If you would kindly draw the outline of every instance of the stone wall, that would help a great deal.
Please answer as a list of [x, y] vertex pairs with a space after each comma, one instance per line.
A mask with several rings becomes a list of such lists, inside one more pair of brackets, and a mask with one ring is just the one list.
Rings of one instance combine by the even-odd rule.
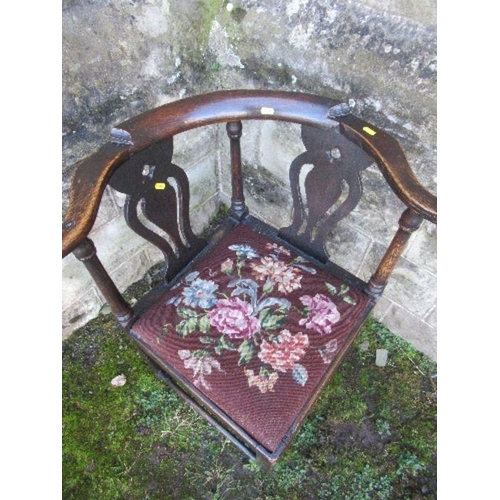
[[[405, 150], [412, 166], [423, 185], [436, 194], [436, 1], [426, 0], [339, 0], [245, 0], [230, 2], [215, 0], [148, 0], [140, 1], [70, 0], [63, 2], [63, 214], [66, 208], [68, 185], [74, 163], [104, 144], [113, 125], [145, 110], [185, 96], [221, 89], [240, 88], [280, 89], [315, 93], [347, 100], [356, 114], [395, 135]], [[375, 313], [386, 325], [432, 357], [436, 357], [436, 226], [426, 222], [413, 237]], [[288, 213], [282, 209], [290, 200], [285, 182], [287, 165], [301, 150], [297, 127], [271, 122], [264, 123], [245, 122], [242, 148], [247, 175], [246, 194], [250, 208], [270, 222], [287, 222]], [[375, 166], [364, 172], [365, 195], [362, 203], [331, 237], [328, 246], [337, 261], [366, 280], [396, 228], [403, 205], [389, 190]], [[175, 163], [185, 167], [193, 187], [192, 214], [198, 231], [205, 225], [221, 201], [228, 202], [229, 188], [227, 183], [228, 143], [223, 126], [179, 136], [175, 141]], [[92, 234], [102, 259], [121, 289], [137, 279], [160, 258], [158, 252], [143, 245], [127, 228], [119, 214], [123, 199], [108, 191]], [[96, 314], [104, 302], [72, 255], [63, 261], [63, 331], [65, 336]], [[291, 148], [284, 143], [292, 138], [296, 144]], [[354, 242], [349, 248], [341, 243], [348, 239]], [[119, 249], [112, 253], [110, 242]]]

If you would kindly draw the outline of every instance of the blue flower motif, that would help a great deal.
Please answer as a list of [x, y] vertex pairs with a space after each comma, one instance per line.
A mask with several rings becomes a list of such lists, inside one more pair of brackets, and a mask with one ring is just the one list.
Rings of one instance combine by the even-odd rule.
[[193, 280], [190, 286], [185, 288], [182, 292], [184, 304], [190, 307], [199, 307], [205, 309], [212, 308], [217, 303], [217, 297], [215, 296], [215, 292], [218, 288], [217, 284], [210, 280], [198, 279]]
[[239, 245], [235, 244], [236, 245], [230, 245], [228, 248], [231, 250], [235, 251], [237, 255], [239, 258], [254, 259], [259, 257], [258, 253], [254, 248], [249, 245], [243, 244]]

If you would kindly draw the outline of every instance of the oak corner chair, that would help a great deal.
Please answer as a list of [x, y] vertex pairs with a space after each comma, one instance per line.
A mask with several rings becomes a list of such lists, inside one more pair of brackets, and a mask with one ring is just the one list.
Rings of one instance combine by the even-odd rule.
[[[106, 299], [117, 320], [156, 366], [160, 377], [251, 458], [273, 465], [289, 444], [306, 415], [333, 374], [382, 292], [409, 238], [424, 219], [437, 223], [437, 198], [422, 187], [414, 175], [398, 142], [391, 135], [353, 115], [348, 106], [337, 100], [309, 94], [276, 91], [236, 90], [218, 92], [182, 99], [144, 113], [115, 127], [107, 144], [78, 164], [72, 180], [69, 208], [63, 224], [63, 257], [72, 252], [86, 267]], [[300, 124], [304, 150], [290, 165], [289, 177], [293, 209], [288, 227], [274, 228], [251, 215], [245, 202], [240, 146], [244, 120], [275, 120]], [[362, 194], [361, 172], [375, 162], [390, 187], [407, 207], [399, 219], [399, 228], [374, 274], [366, 283], [329, 260], [324, 241], [338, 222], [354, 210]], [[230, 144], [232, 198], [227, 220], [208, 240], [192, 231], [189, 208], [190, 185], [184, 169], [172, 163], [173, 136], [195, 128], [225, 122]], [[164, 282], [132, 307], [124, 299], [99, 260], [93, 243], [88, 236], [97, 215], [100, 201], [106, 185], [126, 195], [124, 212], [127, 223], [134, 231], [161, 250], [165, 259]], [[305, 165], [312, 165], [301, 186], [301, 171]], [[146, 225], [139, 215], [150, 220]]]

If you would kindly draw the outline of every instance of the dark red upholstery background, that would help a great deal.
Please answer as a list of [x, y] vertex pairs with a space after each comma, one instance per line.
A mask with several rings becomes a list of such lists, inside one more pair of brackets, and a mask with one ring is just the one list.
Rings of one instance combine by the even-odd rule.
[[270, 240], [245, 226], [238, 226], [219, 242], [209, 255], [203, 258], [193, 270], [140, 318], [133, 327], [133, 333], [153, 350], [170, 367], [190, 380], [232, 419], [271, 453], [276, 449], [303, 407], [315, 391], [323, 375], [342, 348], [345, 341], [368, 305], [366, 296], [279, 246], [270, 246]]

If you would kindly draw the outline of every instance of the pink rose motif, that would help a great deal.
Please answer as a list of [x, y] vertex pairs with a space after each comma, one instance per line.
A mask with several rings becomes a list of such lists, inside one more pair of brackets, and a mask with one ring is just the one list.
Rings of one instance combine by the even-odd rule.
[[277, 285], [278, 291], [284, 294], [288, 294], [297, 289], [301, 289], [301, 281], [302, 277], [296, 269], [287, 266], [285, 262], [273, 258], [269, 256], [265, 256], [261, 258], [260, 263], [252, 263], [251, 266], [253, 275], [257, 280], [264, 281], [269, 280], [272, 285]]
[[323, 335], [325, 333], [329, 334], [332, 330], [332, 326], [340, 320], [340, 315], [334, 303], [329, 298], [322, 294], [316, 294], [314, 297], [307, 295], [301, 297], [300, 300], [308, 309], [308, 317], [300, 320], [299, 325], [305, 325], [307, 329], [311, 329]]
[[215, 307], [207, 315], [211, 325], [217, 329], [221, 333], [232, 339], [247, 339], [251, 337], [260, 330], [260, 323], [252, 314], [253, 310], [250, 304], [238, 298], [229, 300], [225, 299], [218, 301]]
[[282, 255], [290, 256], [290, 251], [285, 248], [282, 246], [278, 245], [275, 243], [266, 243], [266, 249], [274, 251], [277, 255], [284, 254]]
[[261, 345], [261, 349], [258, 355], [262, 362], [270, 364], [274, 370], [282, 372], [293, 369], [295, 364], [305, 355], [306, 350], [309, 345], [309, 340], [307, 335], [300, 332], [293, 336], [288, 330], [284, 330], [277, 336], [277, 341], [269, 342], [264, 340]]
[[229, 275], [233, 271], [234, 265], [233, 261], [229, 258], [228, 257], [221, 265], [221, 271], [226, 274]]

